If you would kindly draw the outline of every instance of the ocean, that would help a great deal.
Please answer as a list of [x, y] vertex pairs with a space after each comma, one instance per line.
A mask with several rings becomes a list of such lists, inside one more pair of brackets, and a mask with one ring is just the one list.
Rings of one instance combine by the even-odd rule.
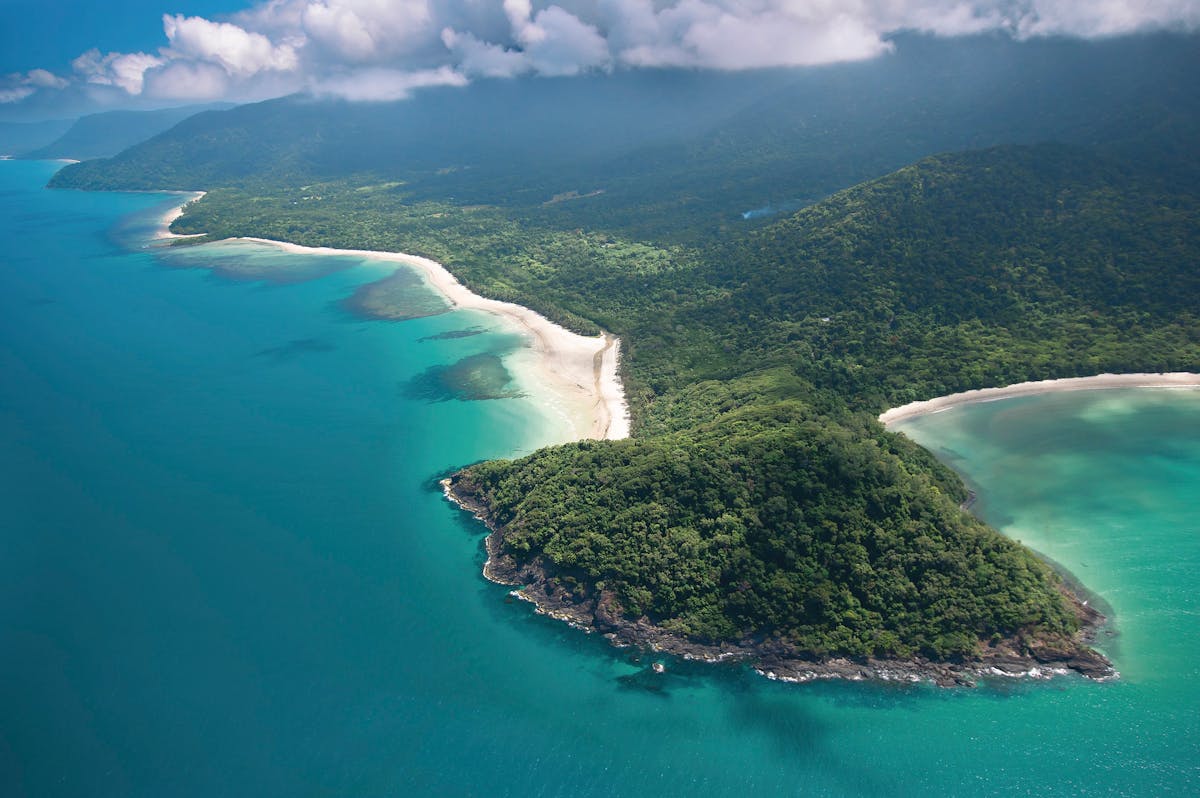
[[900, 428], [953, 464], [980, 492], [974, 511], [1076, 574], [1114, 618], [1099, 642], [1123, 676], [1115, 682], [1002, 680], [972, 689], [854, 683], [779, 684], [746, 670], [665, 660], [666, 673], [652, 673], [652, 660], [542, 617], [481, 577], [483, 528], [443, 499], [435, 480], [457, 465], [516, 454], [563, 439], [567, 426], [503, 368], [522, 340], [479, 312], [450, 311], [413, 286], [411, 319], [367, 320], [348, 301], [361, 286], [389, 275], [392, 266], [233, 244], [170, 252], [146, 242], [171, 196], [50, 192], [42, 188], [58, 163], [0, 161], [0, 627], [0, 794], [7, 796], [624, 796], [1032, 794], [1045, 795], [1186, 795], [1200, 793], [1200, 598], [1200, 393], [1164, 391], [1079, 392], [974, 405], [910, 421]]

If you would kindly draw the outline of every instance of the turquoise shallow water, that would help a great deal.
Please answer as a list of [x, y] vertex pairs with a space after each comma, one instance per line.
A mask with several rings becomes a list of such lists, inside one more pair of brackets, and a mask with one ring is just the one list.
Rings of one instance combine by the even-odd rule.
[[[170, 263], [137, 245], [166, 200], [156, 195], [95, 195], [41, 190], [56, 164], [2, 162], [0, 171], [0, 559], [0, 794], [17, 796], [414, 795], [548, 796], [685, 795], [926, 795], [934, 794], [1185, 795], [1200, 793], [1197, 583], [1200, 561], [1200, 396], [1148, 391], [1065, 395], [973, 406], [912, 422], [904, 429], [948, 458], [981, 488], [980, 513], [1073, 570], [1114, 607], [1116, 635], [1103, 641], [1125, 678], [1106, 685], [1069, 677], [1048, 682], [1005, 682], [971, 691], [853, 684], [780, 685], [743, 671], [673, 663], [656, 679], [630, 654], [542, 618], [480, 578], [480, 528], [444, 502], [431, 479], [454, 465], [527, 450], [557, 435], [555, 422], [529, 397], [465, 402], [411, 390], [439, 366], [509, 350], [517, 342], [479, 314], [448, 313], [401, 322], [363, 321], [340, 302], [387, 271], [357, 261], [335, 265], [257, 250], [220, 256], [263, 260], [305, 280], [253, 280]], [[432, 337], [477, 327], [490, 331], [464, 337]]]

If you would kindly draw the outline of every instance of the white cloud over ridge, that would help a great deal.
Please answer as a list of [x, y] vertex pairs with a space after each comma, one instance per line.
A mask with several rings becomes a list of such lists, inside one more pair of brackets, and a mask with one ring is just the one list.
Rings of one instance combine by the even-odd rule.
[[16, 103], [34, 95], [40, 89], [63, 89], [69, 85], [69, 81], [44, 69], [34, 69], [24, 73], [16, 73], [0, 76], [0, 105]]
[[[176, 14], [162, 17], [166, 43], [155, 53], [84, 53], [73, 64], [76, 82], [161, 99], [257, 99], [302, 90], [365, 101], [397, 99], [424, 85], [461, 85], [474, 77], [507, 77], [525, 74], [567, 76], [589, 71], [631, 67], [680, 67], [734, 70], [765, 67], [802, 66], [872, 58], [890, 50], [889, 36], [903, 30], [950, 36], [1000, 31], [1019, 39], [1047, 36], [1104, 37], [1153, 30], [1200, 30], [1200, 0], [263, 0], [221, 22]], [[42, 69], [0, 78], [0, 103], [16, 102], [36, 92], [63, 89], [68, 81]]]
[[162, 53], [172, 60], [188, 60], [218, 65], [230, 76], [249, 77], [265, 70], [292, 71], [300, 65], [295, 46], [287, 42], [277, 45], [264, 35], [248, 31], [231, 23], [209, 21], [205, 18], [164, 15], [163, 26], [170, 45]]
[[144, 77], [147, 70], [164, 65], [166, 61], [162, 58], [144, 53], [109, 53], [103, 56], [98, 49], [92, 49], [82, 54], [71, 63], [75, 73], [89, 84], [118, 87], [128, 94], [137, 95], [142, 93], [144, 85]]
[[411, 71], [374, 67], [357, 70], [353, 72], [321, 79], [310, 83], [310, 91], [319, 96], [331, 96], [356, 101], [378, 102], [406, 99], [414, 89], [430, 86], [444, 85], [461, 86], [467, 83], [467, 77], [447, 66], [435, 69]]
[[0, 88], [0, 104], [16, 103], [29, 97], [35, 93], [36, 89], [26, 85], [17, 85], [6, 88]]

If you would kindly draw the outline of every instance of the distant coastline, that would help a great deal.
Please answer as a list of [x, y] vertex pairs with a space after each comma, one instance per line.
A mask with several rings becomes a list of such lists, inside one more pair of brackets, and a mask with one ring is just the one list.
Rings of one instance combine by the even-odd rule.
[[[618, 440], [630, 435], [630, 417], [618, 371], [620, 339], [607, 333], [592, 337], [582, 336], [566, 329], [524, 306], [481, 297], [464, 286], [441, 264], [428, 258], [402, 253], [304, 246], [265, 238], [243, 237], [236, 240], [272, 246], [294, 254], [348, 256], [400, 264], [417, 270], [428, 285], [446, 298], [453, 307], [477, 310], [494, 315], [531, 340], [531, 348], [517, 357], [517, 381], [540, 399], [547, 401], [555, 412], [569, 423], [573, 439]], [[164, 215], [155, 240], [187, 238], [170, 232], [170, 225], [182, 215], [188, 204], [204, 196], [204, 192], [187, 192], [185, 200]]]
[[1018, 383], [1004, 387], [973, 390], [910, 403], [890, 409], [881, 414], [878, 420], [887, 426], [925, 415], [942, 412], [960, 406], [974, 403], [995, 401], [1003, 399], [1070, 391], [1130, 388], [1167, 388], [1200, 389], [1200, 374], [1187, 372], [1165, 372], [1157, 373], [1105, 374], [1088, 377], [1066, 378]]

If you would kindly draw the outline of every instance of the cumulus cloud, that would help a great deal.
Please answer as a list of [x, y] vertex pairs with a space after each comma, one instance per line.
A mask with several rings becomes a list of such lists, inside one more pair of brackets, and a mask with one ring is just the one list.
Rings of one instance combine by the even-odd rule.
[[460, 69], [468, 75], [488, 77], [512, 77], [529, 71], [531, 66], [524, 53], [501, 45], [485, 42], [470, 32], [460, 32], [450, 28], [444, 28], [441, 35], [442, 42], [454, 58]]
[[29, 85], [38, 88], [64, 89], [69, 85], [69, 81], [56, 75], [44, 69], [38, 69], [30, 70], [25, 77]]
[[800, 66], [870, 58], [890, 49], [883, 37], [890, 31], [872, 23], [874, 18], [860, 4], [821, 0], [804, 3], [760, 3], [753, 13], [746, 13], [746, 6], [738, 3], [685, 0], [656, 12], [649, 0], [614, 0], [606, 4], [621, 49], [617, 55], [622, 63], [640, 66], [682, 66], [739, 69], [775, 66]]
[[505, 8], [513, 25], [513, 32], [534, 71], [549, 76], [573, 75], [588, 69], [607, 66], [611, 60], [607, 42], [595, 26], [587, 23], [555, 4], [532, 14], [528, 0], [505, 0]]
[[0, 104], [8, 104], [18, 102], [32, 95], [36, 90], [28, 86], [11, 86], [13, 87], [0, 88]]
[[24, 73], [11, 73], [0, 77], [0, 104], [7, 104], [19, 102], [33, 95], [40, 89], [51, 89], [58, 90], [63, 89], [70, 85], [69, 81], [44, 69], [34, 69]]
[[316, 46], [351, 62], [362, 63], [402, 52], [417, 42], [431, 37], [437, 32], [431, 28], [433, 13], [427, 0], [323, 0], [306, 3], [300, 15], [297, 33], [301, 34]]
[[[565, 76], [588, 71], [644, 67], [737, 69], [810, 65], [871, 58], [890, 50], [892, 34], [913, 30], [947, 37], [998, 30], [1019, 39], [1043, 36], [1100, 37], [1160, 29], [1194, 31], [1200, 28], [1200, 0], [263, 0], [221, 21], [178, 15], [163, 16], [164, 44], [154, 53], [84, 53], [74, 62], [75, 80], [153, 97], [254, 99], [302, 89], [366, 100], [402, 97], [422, 86], [460, 84], [473, 77], [508, 77], [526, 74]], [[0, 102], [13, 102], [37, 91], [61, 89], [63, 78], [38, 70], [0, 80]]]
[[144, 53], [109, 53], [103, 56], [98, 49], [92, 49], [82, 54], [71, 63], [74, 71], [88, 83], [118, 87], [131, 95], [140, 95], [143, 89], [145, 73], [149, 69], [160, 66], [165, 63], [164, 59]]
[[1177, 29], [1194, 30], [1200, 27], [1200, 4], [1192, 0], [1091, 0], [1087, 2], [1073, 2], [1069, 0], [1040, 0], [1022, 11], [1015, 20], [1013, 27], [1018, 35], [1025, 37], [1051, 35], [1094, 37], [1112, 36], [1147, 29]]
[[168, 63], [160, 69], [155, 70], [146, 75], [145, 92], [150, 97], [196, 101], [217, 99], [227, 95], [230, 88], [230, 75], [221, 65], [211, 63], [185, 60], [175, 60]]
[[205, 18], [163, 15], [163, 27], [170, 45], [164, 54], [221, 66], [229, 75], [247, 77], [264, 70], [292, 71], [298, 67], [299, 62], [295, 48], [290, 43], [274, 44], [265, 35], [249, 32], [234, 24], [210, 21]]
[[458, 68], [470, 75], [503, 77], [526, 73], [533, 73], [549, 76], [568, 76], [592, 69], [608, 69], [614, 64], [608, 41], [596, 26], [556, 5], [551, 5], [535, 12], [530, 0], [503, 0], [502, 7], [510, 27], [499, 43], [484, 41], [472, 32], [446, 27], [442, 29], [441, 40], [455, 60]]

